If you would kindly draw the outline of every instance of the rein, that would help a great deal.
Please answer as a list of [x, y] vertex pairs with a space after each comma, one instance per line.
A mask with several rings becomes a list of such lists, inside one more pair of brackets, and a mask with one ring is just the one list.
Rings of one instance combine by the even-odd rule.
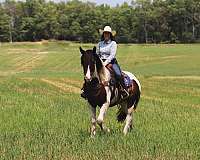
[[99, 84], [102, 84], [104, 87], [109, 86], [109, 81], [104, 81]]

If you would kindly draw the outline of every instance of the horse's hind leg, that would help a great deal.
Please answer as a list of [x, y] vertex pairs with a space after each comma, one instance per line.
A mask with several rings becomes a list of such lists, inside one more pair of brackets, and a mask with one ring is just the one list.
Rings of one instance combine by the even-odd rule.
[[126, 118], [126, 122], [123, 132], [125, 136], [131, 128], [132, 130], [132, 118], [133, 120], [132, 114], [134, 111], [134, 105], [128, 109], [128, 112]]

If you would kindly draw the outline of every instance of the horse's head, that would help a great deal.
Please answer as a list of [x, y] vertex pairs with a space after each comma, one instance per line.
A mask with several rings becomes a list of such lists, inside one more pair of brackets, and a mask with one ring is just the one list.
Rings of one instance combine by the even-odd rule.
[[96, 53], [96, 47], [93, 48], [93, 50], [85, 50], [87, 51], [83, 50], [80, 46], [81, 58], [81, 64], [83, 68], [84, 74], [84, 78], [86, 82], [88, 82], [92, 80], [95, 76], [95, 72], [96, 56], [97, 56]]

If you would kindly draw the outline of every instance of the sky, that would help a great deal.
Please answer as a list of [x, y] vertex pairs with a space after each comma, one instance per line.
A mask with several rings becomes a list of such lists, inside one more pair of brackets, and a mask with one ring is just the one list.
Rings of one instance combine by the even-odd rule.
[[[93, 2], [95, 2], [97, 4], [108, 4], [112, 6], [116, 6], [117, 4], [121, 4], [125, 2], [131, 3], [130, 2], [132, 1], [130, 0], [90, 0], [87, 1]], [[82, 0], [82, 1], [86, 1], [88, 0]]]
[[[131, 3], [130, 2], [132, 1], [130, 0], [81, 0], [84, 2], [88, 1], [96, 3], [98, 5], [103, 4], [107, 4], [111, 6], [116, 6], [118, 3], [119, 5], [125, 2]], [[61, 1], [69, 1], [67, 0], [51, 0], [54, 1], [58, 2]], [[0, 0], [0, 2], [6, 1], [4, 0]], [[26, 0], [21, 0], [24, 1]]]

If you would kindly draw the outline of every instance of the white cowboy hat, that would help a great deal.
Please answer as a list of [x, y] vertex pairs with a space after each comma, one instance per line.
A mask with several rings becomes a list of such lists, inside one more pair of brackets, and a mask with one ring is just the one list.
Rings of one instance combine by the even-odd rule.
[[111, 27], [109, 26], [105, 26], [103, 30], [101, 29], [99, 29], [99, 33], [102, 35], [104, 32], [108, 32], [112, 34], [112, 36], [115, 36], [116, 35], [116, 31], [112, 31]]

